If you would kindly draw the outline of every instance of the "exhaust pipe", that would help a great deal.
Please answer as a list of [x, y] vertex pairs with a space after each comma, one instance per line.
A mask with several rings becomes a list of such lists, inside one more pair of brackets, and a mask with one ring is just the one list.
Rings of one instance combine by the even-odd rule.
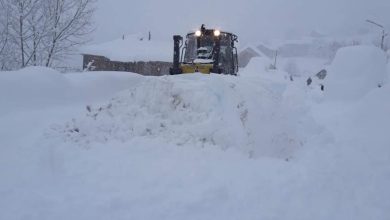
[[180, 49], [181, 45], [180, 45], [183, 39], [180, 35], [175, 35], [173, 36], [174, 44], [174, 49], [173, 62], [173, 66], [174, 67], [170, 68], [170, 74], [172, 75], [181, 74], [182, 72], [181, 68], [180, 67]]

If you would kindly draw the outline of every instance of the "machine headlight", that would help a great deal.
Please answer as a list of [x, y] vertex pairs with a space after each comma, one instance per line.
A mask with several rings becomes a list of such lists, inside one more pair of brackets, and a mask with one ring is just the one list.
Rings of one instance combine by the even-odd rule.
[[218, 37], [219, 35], [220, 37], [221, 32], [218, 30], [214, 30], [214, 36]]
[[195, 32], [195, 36], [200, 37], [201, 36], [201, 32], [202, 31], [198, 30]]

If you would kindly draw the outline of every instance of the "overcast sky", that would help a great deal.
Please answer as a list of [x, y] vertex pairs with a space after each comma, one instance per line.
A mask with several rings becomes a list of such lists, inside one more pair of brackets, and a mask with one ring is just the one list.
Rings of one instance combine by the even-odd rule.
[[390, 26], [390, 0], [238, 0], [199, 0], [195, 1], [181, 0], [98, 0], [95, 20], [97, 29], [93, 36], [95, 42], [100, 42], [118, 38], [123, 34], [140, 33], [147, 33], [150, 29], [154, 38], [170, 39], [174, 33], [183, 35], [190, 30], [195, 30], [203, 23], [210, 27], [216, 27], [236, 33], [245, 42], [254, 42], [272, 37], [285, 38], [292, 38], [314, 30], [324, 33], [336, 33], [355, 32], [363, 28], [374, 30], [370, 25], [364, 22], [367, 19], [372, 19]]

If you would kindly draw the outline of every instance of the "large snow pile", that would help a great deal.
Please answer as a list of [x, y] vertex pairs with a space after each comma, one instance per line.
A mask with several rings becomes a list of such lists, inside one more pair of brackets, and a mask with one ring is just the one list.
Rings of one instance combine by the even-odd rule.
[[386, 76], [386, 65], [387, 61], [386, 56], [383, 51], [375, 47], [367, 46], [355, 46], [353, 47], [349, 47], [343, 48], [338, 51], [334, 60], [329, 70], [325, 85], [326, 87], [326, 96], [330, 99], [343, 101], [348, 100], [355, 100], [363, 96], [373, 89], [384, 83]]
[[162, 41], [153, 39], [150, 41], [137, 35], [127, 35], [120, 39], [100, 44], [87, 46], [81, 49], [81, 52], [84, 54], [97, 55], [104, 56], [108, 58], [113, 61], [131, 62], [142, 61], [162, 61], [171, 62], [172, 60], [173, 43], [168, 41]]
[[[240, 79], [230, 76], [193, 74], [175, 77], [145, 78], [131, 89], [124, 91], [113, 98], [106, 104], [86, 107], [86, 116], [72, 120], [64, 125], [59, 125], [52, 127], [55, 131], [53, 135], [84, 146], [88, 146], [92, 143], [105, 143], [111, 140], [126, 141], [139, 137], [161, 138], [170, 143], [181, 145], [217, 146], [223, 149], [234, 148], [242, 151], [252, 156], [268, 156], [282, 158], [288, 158], [305, 143], [305, 137], [309, 133], [302, 127], [311, 122], [304, 117], [300, 111], [295, 112], [291, 102], [283, 102], [283, 89], [273, 91], [269, 88], [273, 83], [264, 83], [262, 78]], [[297, 126], [297, 121], [301, 121], [301, 126]]]

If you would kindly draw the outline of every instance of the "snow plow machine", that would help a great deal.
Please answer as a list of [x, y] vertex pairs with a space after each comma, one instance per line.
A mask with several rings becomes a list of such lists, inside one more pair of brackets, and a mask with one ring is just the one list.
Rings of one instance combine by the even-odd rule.
[[237, 75], [238, 69], [238, 60], [237, 49], [234, 42], [238, 42], [238, 37], [231, 33], [225, 32], [215, 29], [206, 29], [203, 24], [200, 29], [195, 32], [188, 33], [184, 42], [183, 41], [183, 37], [178, 35], [173, 36], [174, 44], [173, 66], [170, 70], [170, 74], [173, 75], [198, 72], [206, 74], [214, 73], [219, 74], [224, 74]]

